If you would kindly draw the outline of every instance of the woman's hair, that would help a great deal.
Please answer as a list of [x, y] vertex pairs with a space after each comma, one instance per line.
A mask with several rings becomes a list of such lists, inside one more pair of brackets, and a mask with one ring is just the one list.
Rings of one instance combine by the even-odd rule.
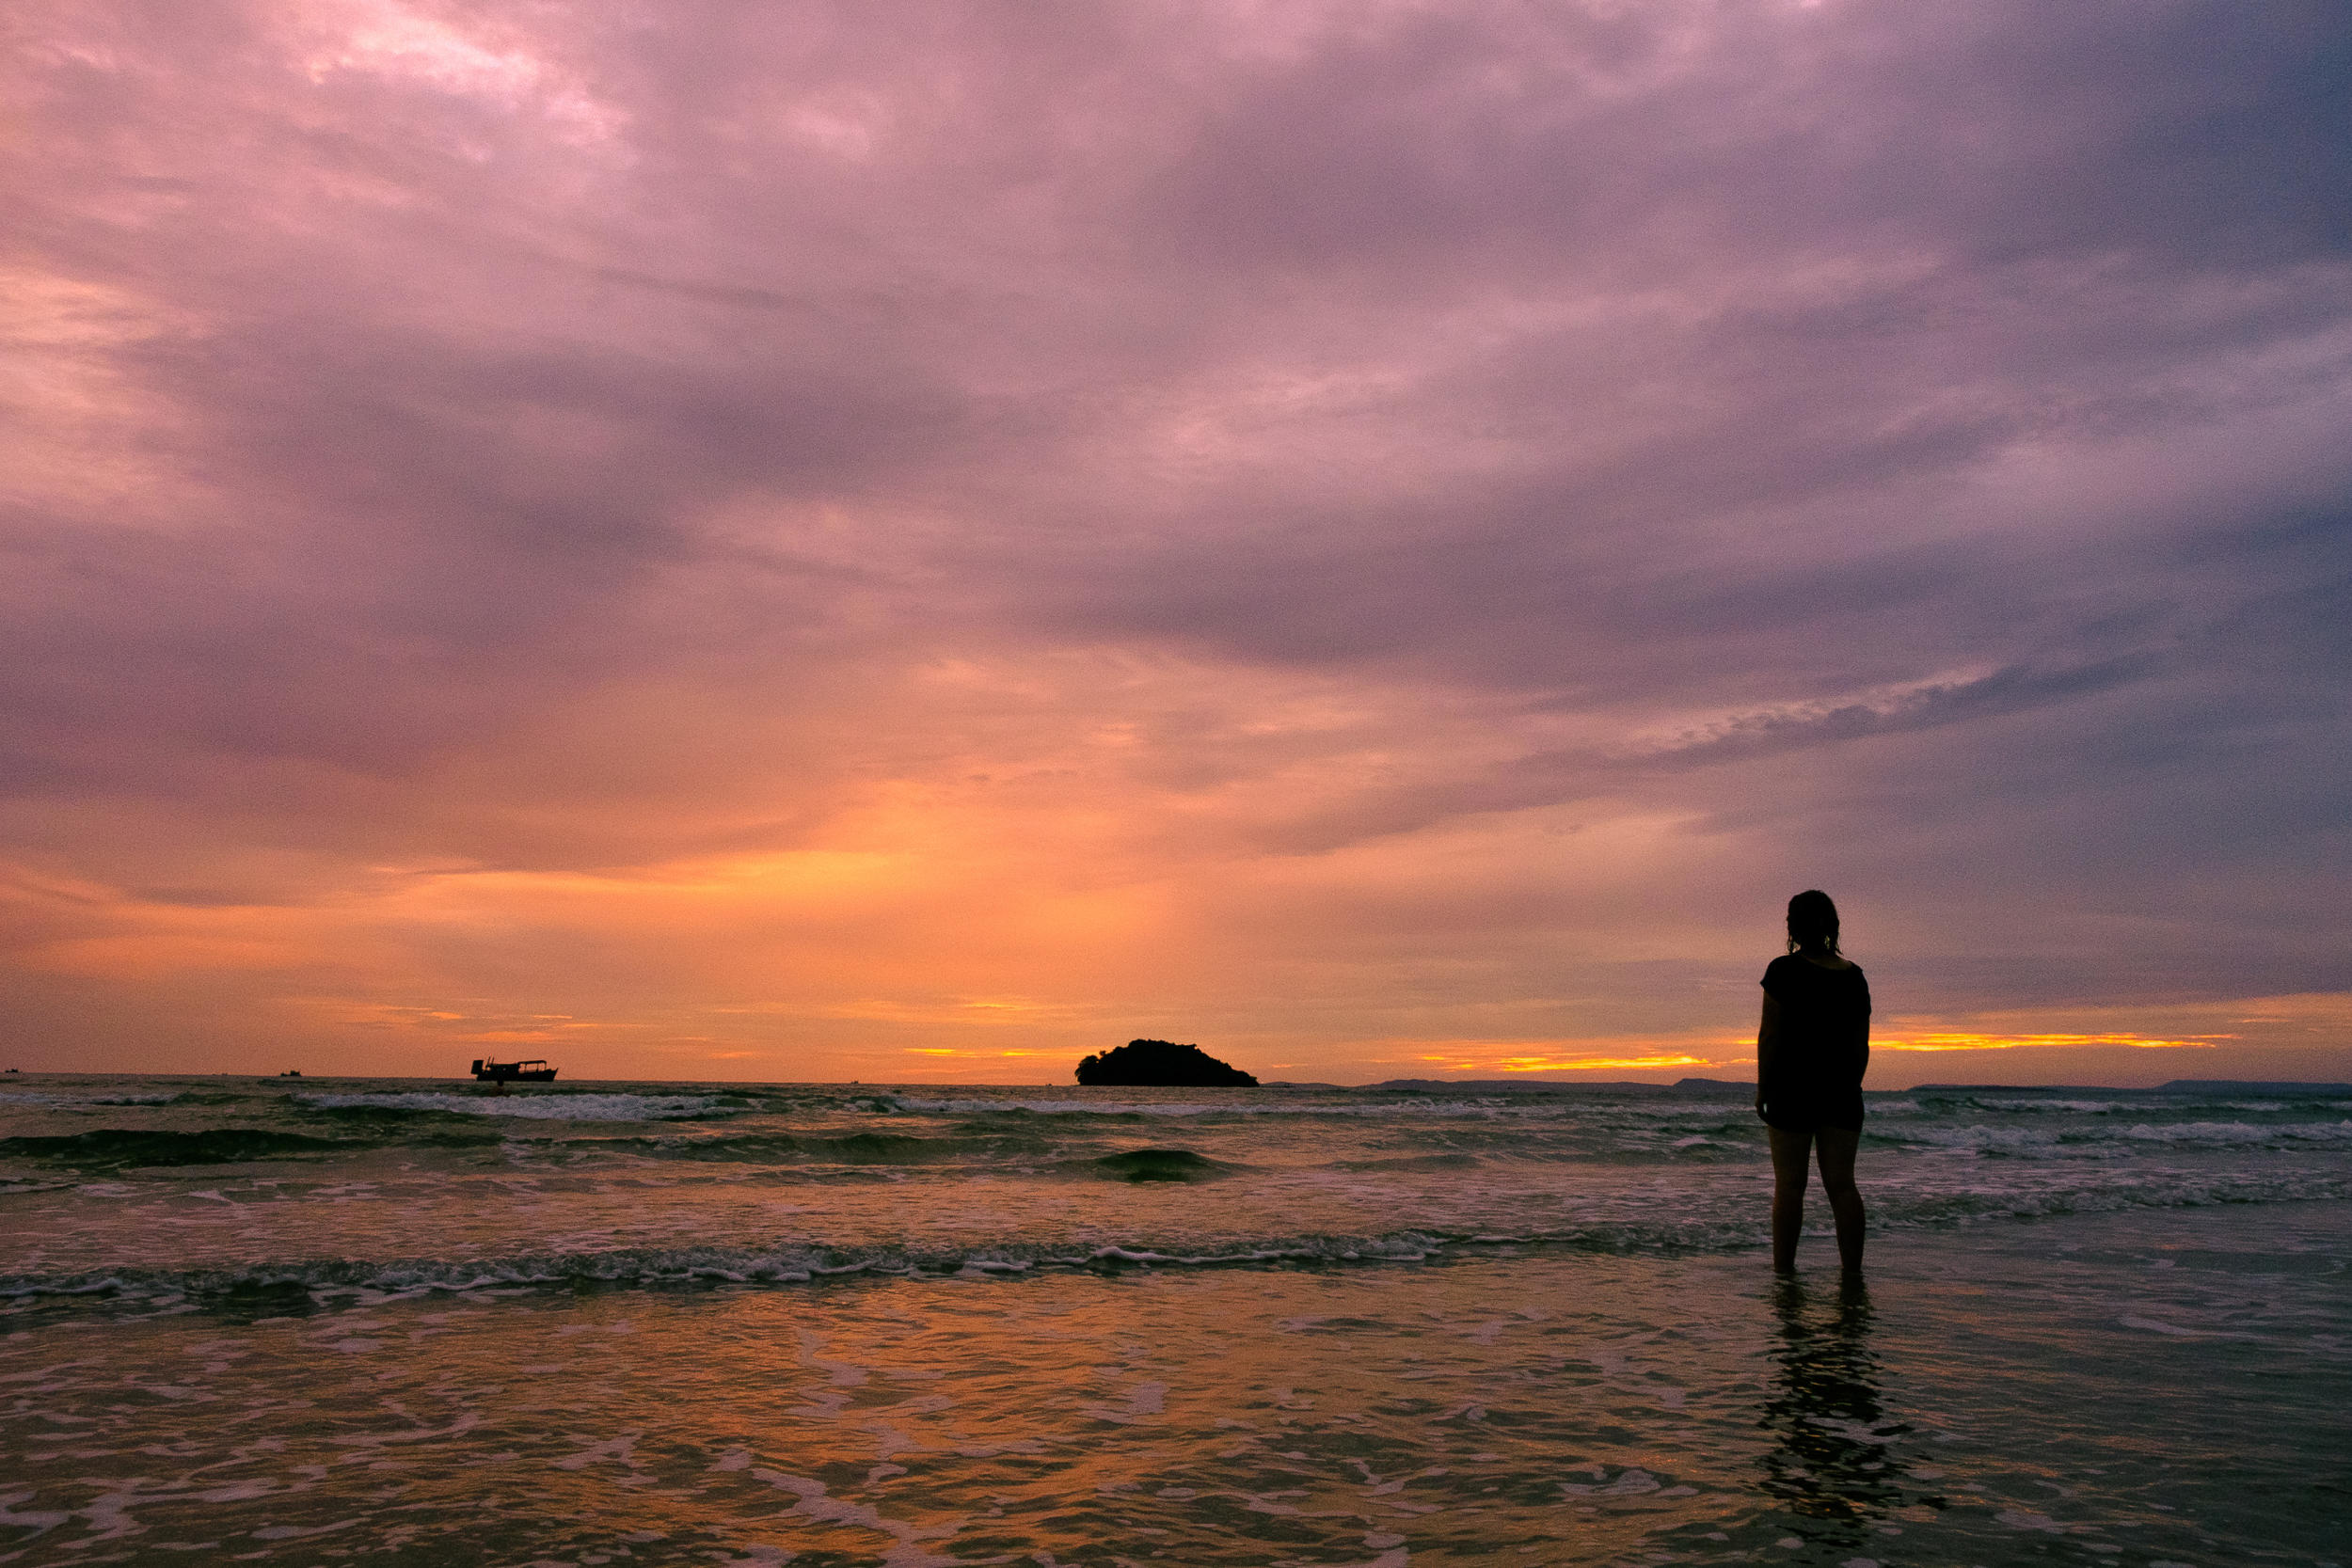
[[1827, 894], [1819, 890], [1806, 890], [1789, 899], [1787, 913], [1788, 949], [1791, 953], [1817, 949], [1832, 956], [1838, 955], [1839, 918], [1835, 904]]

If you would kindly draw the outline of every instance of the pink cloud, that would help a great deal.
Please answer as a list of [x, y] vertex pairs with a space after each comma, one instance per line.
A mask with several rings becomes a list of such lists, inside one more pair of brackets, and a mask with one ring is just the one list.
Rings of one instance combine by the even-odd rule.
[[2090, 1013], [2327, 991], [2342, 950], [2347, 184], [2333, 90], [2352, 44], [2328, 7], [1558, 7], [921, 8], [560, 11], [356, 1], [319, 8], [36, 6], [11, 62], [0, 476], [0, 830], [8, 974], [51, 1065], [224, 1065], [317, 1038], [414, 1070], [442, 1065], [437, 1034], [587, 1019], [600, 1069], [876, 1077], [917, 1049], [1012, 1074], [1133, 1033], [1251, 1040], [1328, 1075], [1378, 1074], [1395, 1041], [1486, 1041], [1632, 1060], [1638, 1043], [1737, 1034], [1788, 891], [1832, 886], [1883, 996], [1954, 1022], [2026, 1008], [2013, 1035], [2161, 1034]]

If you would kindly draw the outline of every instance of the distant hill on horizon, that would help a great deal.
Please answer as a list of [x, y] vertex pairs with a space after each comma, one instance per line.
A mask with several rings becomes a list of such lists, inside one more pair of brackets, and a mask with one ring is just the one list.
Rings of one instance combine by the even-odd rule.
[[1361, 1088], [1400, 1092], [1449, 1092], [1506, 1093], [1554, 1092], [1565, 1090], [1606, 1090], [1651, 1094], [1720, 1090], [1754, 1090], [1755, 1083], [1688, 1077], [1670, 1085], [1635, 1081], [1597, 1081], [1515, 1078], [1502, 1080], [1400, 1079], [1364, 1085]]

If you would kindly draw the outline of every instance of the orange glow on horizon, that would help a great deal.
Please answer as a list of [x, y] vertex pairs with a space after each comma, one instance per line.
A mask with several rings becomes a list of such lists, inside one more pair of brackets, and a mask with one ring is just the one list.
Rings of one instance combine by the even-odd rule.
[[1645, 1069], [1671, 1067], [1715, 1065], [1707, 1058], [1680, 1054], [1618, 1057], [1581, 1057], [1567, 1061], [1542, 1055], [1505, 1058], [1496, 1065], [1505, 1073], [1588, 1070], [1607, 1069]]
[[933, 1047], [902, 1047], [907, 1053], [973, 1059], [1024, 1058], [1057, 1053], [1038, 1051], [995, 1049], [966, 1049]]
[[2212, 1048], [2219, 1043], [2239, 1038], [2236, 1035], [2194, 1036], [2175, 1038], [2148, 1037], [2125, 1033], [2087, 1034], [2057, 1033], [2005, 1035], [1948, 1032], [1874, 1039], [1873, 1048], [1901, 1052], [1941, 1052], [2000, 1051], [2032, 1048], [2074, 1048], [2113, 1046], [2148, 1049]]
[[[1347, 954], [1362, 934], [1313, 924], [1370, 889], [1407, 900], [1451, 896], [1467, 839], [1402, 842], [1320, 860], [1216, 861], [1213, 896], [1075, 850], [1105, 847], [1065, 840], [1044, 859], [1003, 848], [1040, 842], [997, 814], [957, 809], [929, 818], [921, 855], [854, 848], [675, 858], [608, 873], [389, 868], [344, 885], [276, 893], [281, 903], [184, 901], [123, 883], [0, 863], [0, 907], [22, 930], [13, 973], [128, 987], [156, 1007], [195, 998], [215, 1012], [209, 1061], [259, 1070], [279, 1061], [433, 1076], [491, 1046], [561, 1057], [573, 1077], [667, 1077], [688, 1065], [749, 1080], [1063, 1082], [1075, 1060], [1137, 1035], [1190, 1040], [1260, 1077], [1360, 1084], [1402, 1076], [1564, 1081], [1756, 1076], [1745, 991], [1630, 1003], [1604, 988], [1566, 1000], [1540, 966], [1497, 974], [1493, 993], [1431, 1006], [1366, 974]], [[1909, 1056], [2009, 1051], [2017, 1071], [2094, 1075], [2131, 1052], [2204, 1048], [2214, 1075], [2340, 1076], [2324, 1053], [2352, 1036], [2352, 994], [2330, 992], [2173, 1003], [2107, 1003], [1883, 1016], [1874, 1085], [1950, 1073]], [[908, 824], [879, 808], [837, 819], [831, 831], [855, 843]]]
[[1738, 1049], [1739, 1042], [1715, 1040], [1670, 1044], [1652, 1040], [1633, 1039], [1546, 1045], [1525, 1041], [1416, 1042], [1438, 1047], [1411, 1058], [1454, 1072], [1491, 1072], [1510, 1075], [1550, 1072], [1621, 1071], [1655, 1071], [1677, 1069], [1716, 1069], [1750, 1066], [1747, 1059], [1692, 1053], [1696, 1051]]

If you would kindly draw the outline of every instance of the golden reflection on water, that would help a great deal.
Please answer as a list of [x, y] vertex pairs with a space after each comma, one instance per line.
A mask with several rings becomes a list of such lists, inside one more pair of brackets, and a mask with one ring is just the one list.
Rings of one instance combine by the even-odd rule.
[[[234, 1337], [183, 1318], [117, 1325], [107, 1365], [171, 1368], [171, 1399], [125, 1402], [119, 1374], [94, 1363], [43, 1395], [78, 1424], [71, 1464], [41, 1471], [23, 1506], [71, 1513], [136, 1471], [140, 1542], [270, 1542], [291, 1529], [501, 1560], [575, 1560], [625, 1544], [633, 1562], [794, 1560], [809, 1564], [1148, 1560], [1219, 1563], [1581, 1562], [1637, 1549], [1664, 1533], [1738, 1530], [1750, 1509], [1758, 1305], [1719, 1264], [1661, 1271], [1654, 1260], [1582, 1257], [1424, 1269], [1206, 1272], [713, 1292], [602, 1292], [426, 1300], [247, 1323]], [[67, 1521], [42, 1549], [90, 1536]]]
[[[1759, 1259], [1496, 1253], [1436, 1267], [1062, 1272], [1016, 1279], [845, 1280], [789, 1289], [469, 1291], [317, 1309], [291, 1291], [205, 1313], [58, 1303], [0, 1313], [0, 1554], [25, 1565], [105, 1560], [310, 1562], [397, 1553], [406, 1561], [928, 1567], [994, 1561], [1086, 1568], [1162, 1562], [1259, 1568], [1593, 1562], [1979, 1563], [2223, 1560], [2215, 1542], [2330, 1544], [2342, 1530], [2308, 1478], [2338, 1452], [2344, 1387], [2341, 1217], [2313, 1210], [2314, 1243], [2252, 1286], [2233, 1269], [2150, 1268], [2145, 1221], [2108, 1225], [2115, 1261], [2021, 1254], [2065, 1233], [2035, 1228], [1883, 1247], [1878, 1292], [1771, 1285]], [[2163, 1217], [2165, 1244], [2197, 1223], [2219, 1259], [2241, 1219]]]
[[1668, 1549], [1686, 1561], [1734, 1561], [1795, 1532], [1815, 1548], [1851, 1547], [1929, 1521], [1901, 1456], [1917, 1449], [1886, 1389], [1867, 1294], [1759, 1293], [1756, 1261], [1549, 1255], [1424, 1268], [1125, 1273], [713, 1291], [485, 1292], [228, 1323], [183, 1316], [127, 1322], [24, 1348], [65, 1439], [0, 1500], [46, 1518], [33, 1561], [103, 1544], [215, 1543], [178, 1560], [222, 1560], [274, 1542], [407, 1549], [451, 1560], [712, 1562], [939, 1568], [961, 1562], [1317, 1564], [1581, 1563]]

